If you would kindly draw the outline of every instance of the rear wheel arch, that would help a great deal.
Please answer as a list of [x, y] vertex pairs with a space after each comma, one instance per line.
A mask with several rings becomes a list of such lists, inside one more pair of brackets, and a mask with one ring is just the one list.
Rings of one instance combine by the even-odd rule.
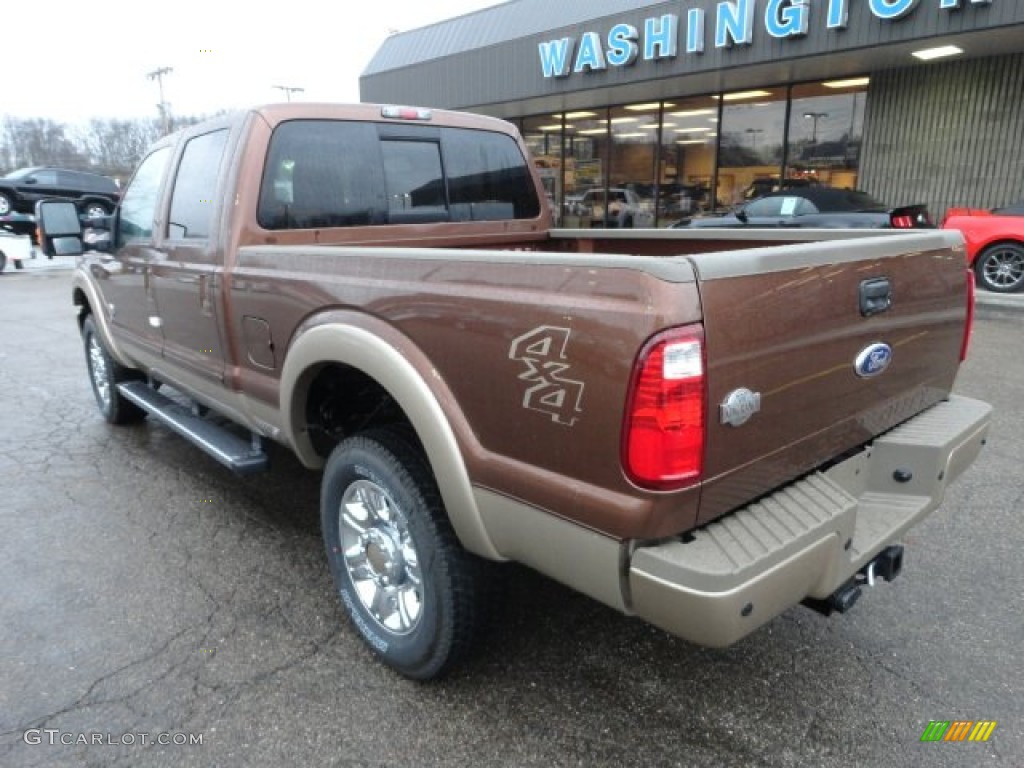
[[[471, 552], [496, 561], [502, 559], [488, 535], [474, 495], [466, 464], [452, 423], [464, 420], [445, 384], [436, 376], [429, 386], [414, 363], [430, 368], [422, 352], [409, 340], [389, 325], [360, 316], [356, 323], [335, 321], [308, 325], [297, 333], [290, 344], [281, 374], [280, 405], [286, 436], [301, 461], [309, 467], [322, 467], [333, 443], [316, 437], [316, 431], [324, 426], [309, 418], [311, 411], [315, 413], [325, 384], [333, 380], [364, 388], [355, 400], [371, 406], [361, 414], [340, 415], [341, 425], [350, 416], [356, 434], [362, 429], [392, 427], [407, 429], [423, 450], [432, 471], [454, 529], [462, 545]], [[381, 410], [371, 414], [375, 403]]]
[[964, 234], [965, 240], [974, 253], [971, 263], [972, 267], [985, 252], [993, 248], [1006, 245], [1012, 245], [1024, 247], [1024, 240], [1019, 240], [1009, 236], [999, 236], [986, 240], [979, 239], [973, 241]]

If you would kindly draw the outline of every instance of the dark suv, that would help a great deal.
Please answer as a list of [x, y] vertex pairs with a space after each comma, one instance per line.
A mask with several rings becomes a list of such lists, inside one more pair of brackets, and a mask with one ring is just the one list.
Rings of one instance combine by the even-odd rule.
[[37, 200], [58, 198], [75, 202], [81, 213], [92, 216], [106, 215], [112, 212], [120, 196], [119, 188], [110, 178], [90, 173], [46, 167], [33, 167], [14, 171], [0, 178], [0, 218], [15, 213], [32, 214]]

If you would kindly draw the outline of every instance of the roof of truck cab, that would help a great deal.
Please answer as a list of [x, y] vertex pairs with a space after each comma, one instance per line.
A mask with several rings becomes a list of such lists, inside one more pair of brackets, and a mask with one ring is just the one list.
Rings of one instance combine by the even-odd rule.
[[[304, 102], [270, 103], [256, 107], [252, 111], [260, 115], [272, 125], [291, 120], [303, 119], [350, 120], [430, 125], [439, 125], [514, 133], [514, 127], [504, 120], [471, 113], [424, 108], [413, 105], [389, 105], [358, 103], [352, 104]], [[429, 116], [425, 119], [411, 120], [384, 116], [384, 110], [396, 107], [420, 112]]]

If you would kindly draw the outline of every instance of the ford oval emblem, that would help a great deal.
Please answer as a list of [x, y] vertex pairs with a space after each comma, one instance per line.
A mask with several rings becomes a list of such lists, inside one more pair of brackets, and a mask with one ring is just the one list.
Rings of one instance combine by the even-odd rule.
[[887, 344], [879, 342], [870, 345], [860, 352], [855, 361], [855, 370], [857, 375], [862, 378], [871, 378], [882, 374], [891, 364], [893, 357], [893, 349]]

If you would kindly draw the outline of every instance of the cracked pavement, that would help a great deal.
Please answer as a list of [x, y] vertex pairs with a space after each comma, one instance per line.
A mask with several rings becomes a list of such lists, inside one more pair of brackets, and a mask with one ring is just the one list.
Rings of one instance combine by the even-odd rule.
[[[240, 479], [161, 426], [109, 427], [95, 409], [70, 303], [69, 272], [55, 271], [0, 276], [0, 728], [0, 765], [5, 766], [660, 766], [1020, 766], [1024, 761], [1023, 558], [1024, 355], [1020, 355], [1022, 315], [982, 316], [957, 391], [992, 402], [999, 409], [989, 445], [977, 464], [952, 488], [944, 507], [909, 534], [903, 576], [866, 593], [851, 614], [829, 620], [798, 607], [724, 652], [698, 649], [517, 567], [505, 568], [509, 587], [480, 653], [447, 681], [423, 685], [400, 679], [372, 659], [345, 623], [330, 585], [319, 536], [318, 479], [282, 450], [274, 450], [269, 474]], [[202, 745], [26, 745], [27, 729], [53, 729], [66, 734], [202, 733]], [[919, 737], [930, 720], [998, 720], [988, 744], [922, 744]]]

